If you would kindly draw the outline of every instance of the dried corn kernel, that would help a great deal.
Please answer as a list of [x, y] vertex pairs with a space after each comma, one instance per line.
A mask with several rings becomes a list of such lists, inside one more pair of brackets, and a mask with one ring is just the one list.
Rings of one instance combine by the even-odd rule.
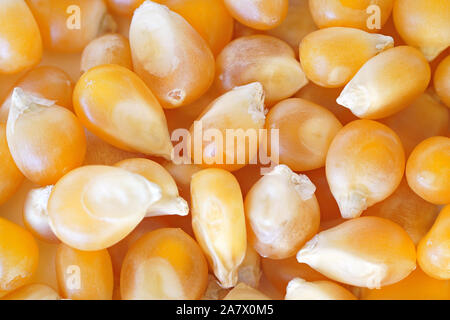
[[408, 107], [397, 113], [387, 118], [380, 120], [380, 122], [388, 126], [398, 134], [405, 150], [406, 155], [410, 155], [413, 149], [421, 142], [426, 139], [434, 136], [445, 135], [450, 121], [450, 116], [447, 108], [434, 99], [431, 95], [424, 93], [412, 102]]
[[197, 164], [201, 164], [204, 166], [211, 166], [223, 168], [230, 171], [234, 171], [243, 167], [257, 156], [258, 148], [260, 137], [259, 130], [264, 127], [265, 114], [264, 105], [264, 92], [260, 83], [253, 83], [243, 86], [237, 87], [221, 96], [212, 102], [203, 112], [191, 127], [188, 145], [191, 147], [191, 158]]
[[334, 27], [351, 27], [369, 31], [375, 31], [380, 29], [385, 24], [389, 17], [393, 8], [394, 0], [314, 0], [309, 0], [310, 9], [314, 20], [319, 28]]
[[189, 23], [176, 13], [163, 6], [148, 0], [136, 10], [130, 28], [130, 43], [134, 69], [153, 92], [165, 108], [175, 108], [192, 102], [203, 95], [212, 84], [214, 77], [214, 57], [207, 44]]
[[417, 249], [417, 257], [418, 263], [424, 272], [431, 277], [441, 280], [450, 280], [450, 205], [447, 205], [440, 213], [431, 229], [423, 239], [420, 242]]
[[30, 233], [21, 227], [7, 220], [0, 217], [0, 297], [28, 283], [37, 269], [39, 256], [39, 250], [36, 242]]
[[238, 269], [245, 257], [247, 241], [243, 200], [239, 184], [232, 174], [224, 170], [211, 168], [200, 171], [192, 176], [191, 187], [192, 225], [196, 238], [207, 258], [209, 263], [222, 287], [229, 288], [237, 284], [238, 276]]
[[58, 282], [63, 298], [75, 300], [111, 300], [113, 292], [113, 270], [110, 255], [106, 249], [88, 252], [76, 250], [64, 244], [59, 244], [56, 254], [56, 270]]
[[403, 0], [397, 0], [394, 5], [393, 14], [396, 29], [408, 45], [418, 48], [423, 52], [426, 58], [430, 61], [435, 58], [450, 45], [450, 40], [448, 31], [450, 30], [450, 12], [448, 8], [448, 2], [445, 0], [417, 0], [413, 1]]
[[435, 72], [434, 77], [434, 87], [436, 92], [441, 100], [446, 106], [450, 108], [450, 55], [448, 55], [438, 66]]
[[86, 140], [82, 126], [73, 113], [62, 107], [55, 105], [54, 101], [47, 100], [30, 93], [25, 92], [20, 88], [15, 88], [11, 100], [11, 106], [7, 123], [7, 140], [11, 154], [20, 171], [31, 181], [42, 186], [54, 184], [65, 174], [83, 163], [86, 150]]
[[392, 195], [383, 201], [369, 208], [364, 212], [363, 216], [376, 216], [388, 219], [400, 225], [408, 234], [416, 246], [429, 230], [433, 224], [437, 216], [439, 211], [437, 206], [427, 202], [415, 194], [409, 187], [404, 179], [401, 184]]
[[301, 42], [299, 54], [302, 67], [308, 79], [321, 86], [332, 88], [341, 87], [347, 84], [363, 65], [372, 57], [385, 50], [393, 47], [394, 42], [391, 37], [378, 34], [372, 34], [358, 29], [338, 27], [333, 27], [319, 30], [311, 33], [304, 37]]
[[107, 12], [107, 7], [102, 0], [26, 0], [39, 26], [45, 47], [52, 51], [67, 53], [81, 52], [88, 43], [95, 38], [103, 33], [110, 31], [114, 31], [116, 27], [115, 23]]
[[405, 163], [405, 155], [399, 138], [391, 129], [377, 122], [369, 120], [357, 120], [344, 127], [337, 135], [331, 144], [327, 155], [326, 166], [327, 179], [332, 193], [339, 206], [342, 217], [347, 219], [358, 217], [367, 208], [385, 199], [393, 193], [400, 183], [404, 173]]
[[0, 205], [4, 203], [10, 199], [14, 194], [20, 186], [22, 182], [24, 177], [17, 167], [12, 157], [8, 147], [6, 135], [6, 125], [0, 123]]
[[94, 67], [106, 64], [117, 64], [132, 70], [131, 52], [128, 41], [125, 37], [119, 34], [107, 34], [93, 40], [84, 48], [81, 59], [81, 71], [85, 72]]
[[405, 278], [415, 269], [416, 254], [413, 242], [402, 228], [389, 220], [377, 217], [360, 217], [345, 222], [335, 227], [319, 233], [300, 250], [297, 255], [297, 260], [302, 263], [306, 263], [316, 270], [333, 280], [360, 287], [377, 288], [397, 282]]
[[[109, 9], [116, 14], [121, 15], [128, 16], [132, 16], [134, 12], [145, 0], [106, 0]], [[161, 0], [152, 0], [155, 2], [161, 2]]]
[[51, 228], [48, 213], [48, 202], [53, 186], [48, 186], [30, 190], [25, 201], [23, 216], [24, 223], [28, 230], [30, 230], [33, 234], [35, 236], [41, 240], [52, 243], [58, 243], [59, 239], [55, 235]]
[[216, 59], [216, 86], [223, 91], [228, 91], [235, 87], [253, 82], [259, 82], [263, 85], [266, 97], [266, 104], [271, 105], [281, 100], [288, 98], [294, 94], [308, 82], [298, 60], [297, 62], [294, 52], [290, 46], [277, 38], [265, 35], [255, 35], [236, 39], [226, 46]]
[[361, 68], [343, 90], [337, 101], [339, 104], [348, 108], [357, 116], [361, 118], [372, 119], [377, 119], [389, 116], [405, 108], [425, 91], [430, 80], [430, 67], [420, 51], [408, 46], [400, 46], [385, 51], [372, 58], [367, 62]]
[[81, 122], [94, 134], [115, 146], [128, 151], [133, 151], [162, 156], [169, 159], [173, 148], [170, 139], [164, 114], [158, 101], [140, 78], [129, 69], [116, 65], [105, 65], [92, 68], [80, 78], [74, 90], [74, 108]]
[[[68, 75], [62, 70], [56, 67], [48, 66], [40, 66], [31, 70], [18, 80], [14, 86], [23, 89], [24, 91], [32, 93], [42, 98], [55, 101], [56, 104], [72, 111], [72, 99], [73, 85]], [[0, 123], [7, 122], [13, 90], [12, 89], [8, 96], [4, 101], [0, 108]]]
[[292, 256], [317, 232], [320, 222], [320, 210], [314, 193], [316, 189], [307, 176], [294, 174], [286, 165], [278, 165], [271, 172], [263, 176], [252, 188], [247, 195], [245, 201], [245, 209], [247, 221], [249, 242], [261, 256], [276, 259], [283, 259]]
[[408, 183], [412, 190], [427, 201], [436, 204], [446, 204], [450, 203], [450, 138], [437, 136], [425, 140], [418, 145], [412, 152], [408, 160], [406, 167], [406, 175]]
[[247, 246], [247, 249], [245, 257], [238, 270], [238, 282], [246, 284], [254, 288], [258, 288], [260, 282], [261, 274], [261, 258], [257, 252], [250, 246]]
[[[270, 136], [271, 129], [278, 129], [279, 141], [275, 141], [279, 146], [279, 162], [285, 164], [295, 171], [306, 171], [316, 169], [324, 166], [328, 149], [332, 141], [342, 126], [335, 116], [325, 108], [321, 106], [303, 99], [293, 98], [282, 101], [271, 108], [266, 120], [266, 127]], [[269, 137], [267, 145], [269, 150], [271, 150], [271, 140]]]
[[119, 168], [104, 166], [85, 166], [72, 171], [57, 182], [49, 198], [48, 207], [48, 213], [53, 231], [62, 242], [76, 249], [89, 251], [100, 250], [112, 246], [130, 233], [141, 221], [145, 216], [148, 209], [152, 204], [161, 199], [161, 188], [141, 176]]
[[156, 299], [201, 299], [206, 289], [208, 281], [208, 272], [207, 263], [200, 248], [194, 240], [180, 229], [167, 228], [158, 230], [148, 233], [133, 244], [125, 257], [122, 267], [120, 285], [122, 298], [127, 300]]
[[2, 300], [60, 300], [61, 298], [55, 290], [49, 286], [42, 284], [31, 284], [22, 287], [14, 291], [1, 299]]
[[288, 9], [288, 0], [224, 0], [225, 4], [233, 17], [241, 23], [255, 29], [264, 30], [270, 29], [280, 25], [287, 15]]
[[0, 73], [8, 73], [6, 74], [18, 73], [39, 63], [42, 57], [42, 44], [41, 35], [36, 21], [24, 0], [3, 0], [1, 4], [0, 19], [1, 22], [0, 27], [1, 49], [0, 62]]
[[223, 300], [271, 300], [271, 299], [258, 290], [243, 283], [239, 283], [227, 294]]
[[287, 286], [285, 300], [356, 300], [356, 297], [349, 291], [343, 287], [337, 284], [330, 281], [319, 281], [309, 282], [300, 278], [296, 278], [291, 280]]
[[148, 180], [158, 185], [162, 191], [162, 198], [158, 201], [152, 204], [147, 211], [147, 217], [162, 215], [177, 215], [184, 216], [188, 214], [189, 210], [188, 204], [183, 198], [179, 196], [178, 189], [175, 181], [169, 173], [159, 164], [151, 160], [140, 158], [130, 159], [124, 160], [116, 164], [115, 166], [129, 171], [134, 173], [139, 174]]

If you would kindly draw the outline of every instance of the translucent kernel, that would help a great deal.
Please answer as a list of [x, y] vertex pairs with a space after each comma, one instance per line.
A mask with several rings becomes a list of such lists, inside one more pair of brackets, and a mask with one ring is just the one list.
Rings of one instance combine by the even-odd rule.
[[450, 54], [440, 63], [435, 72], [434, 79], [434, 87], [436, 92], [441, 100], [446, 106], [450, 108]]
[[287, 286], [285, 300], [356, 300], [356, 297], [349, 291], [343, 287], [333, 282], [329, 281], [319, 281], [309, 282], [300, 278], [296, 278], [291, 280]]

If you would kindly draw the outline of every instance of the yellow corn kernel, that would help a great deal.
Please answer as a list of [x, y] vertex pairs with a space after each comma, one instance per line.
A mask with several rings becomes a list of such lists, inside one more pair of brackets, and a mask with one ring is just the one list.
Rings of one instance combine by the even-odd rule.
[[431, 277], [441, 280], [450, 280], [450, 205], [447, 205], [440, 213], [434, 224], [428, 233], [420, 242], [417, 249], [417, 255], [418, 263], [424, 272]]
[[446, 204], [450, 203], [450, 137], [445, 137], [436, 136], [427, 139], [420, 143], [412, 152], [407, 162], [406, 169], [406, 175], [408, 183], [412, 190], [425, 200], [435, 204]]
[[441, 100], [446, 106], [450, 108], [450, 55], [448, 55], [438, 66], [435, 72], [434, 77], [434, 87], [436, 92]]
[[54, 187], [48, 202], [48, 213], [51, 226], [55, 234], [62, 242], [76, 249], [90, 251], [100, 250], [112, 246], [130, 233], [144, 218], [148, 209], [152, 204], [161, 199], [161, 188], [141, 176], [119, 168], [104, 166], [85, 166], [72, 171], [59, 180]]
[[442, 281], [444, 280], [437, 280], [428, 276], [419, 268], [417, 268], [406, 278], [397, 283], [378, 289], [368, 289], [364, 288], [361, 293], [361, 299], [364, 300], [450, 300], [450, 280]]
[[450, 116], [447, 108], [434, 99], [430, 94], [424, 93], [412, 102], [408, 107], [397, 113], [387, 118], [380, 120], [380, 122], [388, 126], [398, 134], [405, 150], [407, 157], [419, 143], [426, 139], [434, 136], [445, 135], [450, 121]]
[[371, 58], [381, 52], [394, 46], [394, 41], [391, 37], [378, 34], [372, 34], [358, 29], [339, 27], [333, 27], [319, 30], [311, 33], [304, 37], [300, 44], [299, 54], [302, 67], [308, 79], [321, 86], [331, 88], [341, 87], [347, 84], [363, 65]]
[[52, 243], [59, 243], [59, 239], [55, 235], [51, 228], [48, 213], [48, 202], [53, 186], [48, 186], [30, 190], [25, 201], [23, 212], [23, 221], [28, 230], [35, 236], [41, 240]]
[[237, 87], [221, 96], [212, 102], [203, 112], [191, 127], [188, 146], [191, 146], [191, 158], [196, 164], [200, 163], [204, 166], [210, 166], [219, 167], [230, 171], [234, 171], [243, 167], [257, 156], [260, 137], [259, 130], [263, 128], [265, 119], [264, 100], [264, 92], [260, 83], [250, 83], [248, 85]]
[[227, 288], [235, 286], [238, 280], [238, 269], [245, 256], [247, 245], [247, 241], [243, 200], [239, 184], [233, 175], [225, 170], [212, 168], [200, 171], [192, 176], [191, 186], [192, 224], [196, 238], [207, 258], [210, 266], [213, 270], [222, 287]]
[[417, 0], [413, 1], [403, 0], [397, 0], [394, 5], [393, 14], [396, 29], [407, 44], [420, 49], [428, 60], [431, 61], [435, 58], [450, 45], [450, 40], [448, 31], [450, 30], [450, 12], [447, 0]]
[[[310, 9], [314, 20], [319, 28], [336, 27], [349, 27], [356, 28], [368, 31], [377, 31], [385, 24], [389, 17], [393, 8], [394, 0], [379, 0], [375, 1], [371, 0], [309, 0]], [[370, 10], [370, 5], [376, 5], [378, 10]]]
[[297, 255], [297, 260], [302, 263], [306, 263], [316, 270], [333, 280], [358, 287], [377, 288], [398, 282], [408, 276], [416, 268], [416, 254], [414, 244], [408, 235], [400, 226], [389, 220], [377, 217], [360, 217], [345, 222], [335, 227], [319, 233], [300, 250]]
[[106, 249], [95, 251], [80, 251], [72, 248], [64, 244], [59, 244], [56, 254], [56, 272], [59, 287], [63, 298], [75, 300], [111, 300], [113, 293], [113, 270], [110, 255]]
[[125, 37], [119, 34], [107, 34], [91, 41], [84, 49], [81, 58], [81, 70], [83, 73], [96, 66], [107, 64], [115, 64], [120, 65], [129, 69], [132, 69], [131, 53], [128, 41]]
[[385, 51], [368, 60], [346, 86], [341, 93], [337, 100], [339, 104], [351, 110], [353, 114], [361, 118], [370, 119], [378, 119], [387, 117], [405, 108], [424, 92], [428, 85], [431, 75], [430, 66], [420, 51], [408, 46], [400, 46]]
[[175, 215], [186, 216], [190, 210], [187, 203], [183, 198], [179, 196], [178, 189], [175, 181], [169, 173], [159, 164], [151, 160], [140, 158], [130, 159], [124, 160], [116, 164], [115, 166], [129, 171], [133, 173], [139, 174], [148, 180], [158, 185], [162, 191], [162, 198], [158, 201], [151, 205], [147, 212], [147, 217], [162, 215]]
[[0, 73], [12, 74], [17, 73], [38, 64], [42, 57], [42, 41], [40, 32], [36, 21], [24, 0], [3, 0], [1, 4], [2, 8], [0, 12], [0, 38], [2, 39], [1, 48], [2, 52], [0, 58]]
[[0, 217], [0, 298], [10, 292], [28, 283], [34, 274], [38, 266], [39, 254], [38, 246], [32, 235], [27, 231], [21, 227], [7, 220]]
[[318, 29], [317, 28], [312, 18], [309, 8], [308, 0], [289, 0], [289, 5], [286, 17], [279, 26], [264, 32], [267, 34], [276, 37], [286, 42], [296, 51], [298, 50], [301, 40], [308, 34]]
[[[325, 108], [321, 106], [303, 99], [291, 98], [278, 103], [269, 111], [266, 121], [266, 128], [270, 137], [271, 129], [278, 129], [279, 141], [275, 141], [279, 146], [279, 153], [278, 155], [280, 163], [287, 164], [293, 171], [307, 171], [319, 168], [325, 166], [325, 161], [329, 146], [336, 135], [342, 128], [341, 124], [335, 116]], [[267, 145], [270, 151], [272, 139], [268, 138]]]
[[95, 38], [105, 32], [114, 31], [116, 27], [115, 23], [107, 12], [107, 8], [103, 0], [26, 0], [39, 26], [45, 47], [51, 51], [69, 53], [81, 52], [88, 43]]
[[[128, 16], [132, 16], [134, 12], [145, 0], [106, 0], [109, 9], [114, 13], [119, 15]], [[161, 0], [152, 0], [155, 2], [161, 2]]]
[[271, 300], [271, 299], [261, 292], [254, 288], [249, 286], [244, 283], [239, 283], [225, 296], [223, 300]]
[[116, 65], [103, 65], [91, 69], [80, 78], [74, 90], [74, 109], [84, 126], [93, 133], [110, 144], [127, 151], [133, 151], [160, 156], [170, 159], [171, 153], [173, 148], [170, 139], [164, 114], [159, 102], [141, 79], [129, 69]]
[[194, 240], [180, 229], [167, 228], [153, 231], [142, 237], [131, 246], [124, 260], [121, 273], [120, 285], [122, 298], [126, 300], [135, 300], [150, 299], [154, 300], [167, 299], [185, 300], [200, 299], [205, 292], [208, 282], [208, 270], [207, 263], [199, 246]]
[[266, 104], [271, 105], [282, 100], [288, 98], [294, 94], [308, 82], [302, 69], [300, 63], [296, 60], [294, 51], [288, 44], [274, 37], [263, 35], [255, 35], [236, 39], [226, 46], [216, 59], [216, 86], [223, 92], [233, 89], [234, 87], [244, 85], [253, 82], [259, 82], [263, 85], [266, 97]]
[[210, 87], [214, 78], [214, 57], [206, 42], [188, 22], [178, 14], [170, 10], [166, 7], [147, 0], [135, 11], [130, 28], [130, 41], [134, 70], [145, 82], [154, 93], [164, 108], [175, 108], [192, 102], [203, 95]]
[[57, 292], [54, 289], [47, 285], [41, 284], [31, 284], [22, 287], [16, 290], [2, 298], [0, 300], [60, 300], [61, 298]]
[[286, 16], [288, 11], [289, 0], [225, 0], [224, 2], [233, 17], [241, 23], [252, 28], [260, 30], [265, 30], [274, 28], [282, 23]]
[[300, 278], [296, 278], [291, 280], [287, 286], [285, 300], [357, 300], [357, 298], [349, 291], [343, 287], [333, 282], [329, 281], [319, 281], [309, 282]]
[[327, 155], [326, 166], [326, 174], [331, 191], [339, 206], [342, 217], [347, 219], [358, 217], [367, 208], [385, 199], [393, 193], [401, 182], [404, 173], [405, 163], [405, 157], [401, 142], [397, 135], [386, 126], [372, 120], [357, 120], [346, 125], [337, 135], [331, 144]]
[[20, 186], [24, 178], [22, 174], [17, 167], [11, 155], [7, 142], [6, 125], [0, 123], [0, 205], [4, 203], [10, 199], [15, 193]]
[[249, 242], [261, 256], [276, 259], [284, 259], [294, 255], [318, 230], [320, 222], [320, 212], [317, 200], [314, 194], [316, 189], [307, 176], [294, 174], [286, 165], [278, 165], [269, 173], [263, 176], [252, 188], [247, 195], [245, 201], [245, 210], [247, 222]]
[[424, 200], [412, 191], [404, 179], [401, 184], [392, 195], [383, 201], [367, 209], [363, 214], [365, 216], [376, 216], [388, 219], [398, 224], [406, 231], [413, 241], [416, 246], [429, 230], [433, 224], [439, 212], [438, 207]]
[[[42, 98], [55, 101], [55, 104], [66, 108], [72, 111], [72, 99], [73, 85], [68, 75], [62, 70], [56, 67], [50, 66], [40, 66], [31, 70], [18, 80], [14, 86], [22, 89], [27, 92], [30, 92]], [[0, 107], [0, 123], [5, 123], [7, 122], [13, 90], [12, 89]]]
[[42, 186], [54, 184], [65, 174], [83, 163], [86, 150], [86, 140], [82, 126], [73, 113], [62, 107], [55, 105], [54, 101], [47, 100], [30, 93], [25, 92], [20, 88], [15, 88], [11, 100], [11, 106], [7, 123], [7, 140], [11, 154], [20, 171], [31, 181]]
[[254, 288], [259, 288], [260, 279], [262, 274], [261, 269], [261, 258], [257, 252], [251, 246], [247, 246], [247, 250], [243, 261], [239, 267], [238, 272], [238, 283], [244, 283]]

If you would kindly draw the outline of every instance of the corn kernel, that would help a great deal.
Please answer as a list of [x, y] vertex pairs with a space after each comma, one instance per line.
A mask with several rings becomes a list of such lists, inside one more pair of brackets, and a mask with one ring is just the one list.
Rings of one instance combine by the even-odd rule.
[[393, 193], [400, 183], [404, 173], [405, 163], [405, 155], [399, 138], [391, 129], [377, 122], [369, 120], [357, 120], [346, 125], [337, 135], [331, 144], [327, 155], [326, 166], [326, 174], [331, 191], [339, 206], [342, 217], [347, 219], [358, 217], [367, 208], [385, 199]]
[[239, 184], [232, 174], [222, 169], [205, 169], [193, 175], [191, 184], [192, 225], [197, 240], [222, 287], [227, 288], [235, 286], [238, 280], [238, 269], [245, 256], [247, 245], [247, 241], [243, 200]]
[[254, 288], [258, 288], [259, 286], [261, 275], [261, 258], [257, 252], [250, 246], [247, 246], [247, 250], [243, 261], [239, 267], [238, 272], [238, 283], [244, 283]]
[[[145, 0], [106, 0], [109, 9], [114, 13], [119, 15], [128, 16], [132, 16], [134, 12]], [[161, 2], [161, 0], [154, 0], [154, 2]]]
[[30, 93], [25, 92], [20, 88], [15, 88], [11, 100], [11, 106], [7, 123], [7, 140], [11, 154], [20, 171], [31, 181], [42, 186], [53, 184], [65, 174], [83, 163], [86, 150], [86, 140], [82, 126], [73, 113], [62, 107], [55, 105], [54, 101], [47, 100]]
[[445, 59], [441, 61], [436, 70], [434, 76], [434, 87], [436, 92], [441, 100], [446, 106], [450, 108], [450, 54]]
[[271, 299], [261, 292], [254, 288], [247, 285], [243, 283], [239, 283], [225, 296], [223, 300], [271, 300]]
[[55, 290], [49, 286], [42, 284], [31, 284], [22, 287], [5, 296], [0, 300], [60, 300], [61, 298]]
[[337, 284], [330, 281], [319, 281], [309, 282], [300, 278], [296, 278], [291, 280], [287, 286], [285, 300], [357, 300], [355, 296], [349, 291], [343, 287]]
[[120, 285], [122, 298], [126, 300], [158, 299], [200, 299], [206, 290], [208, 279], [208, 272], [207, 263], [197, 243], [185, 233], [179, 229], [168, 228], [158, 230], [148, 233], [133, 244], [125, 257], [122, 268]]

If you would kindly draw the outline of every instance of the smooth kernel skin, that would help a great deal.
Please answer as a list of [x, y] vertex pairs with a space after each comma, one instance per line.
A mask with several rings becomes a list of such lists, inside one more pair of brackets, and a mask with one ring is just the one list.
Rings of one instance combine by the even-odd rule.
[[11, 74], [18, 73], [39, 63], [42, 57], [43, 52], [41, 35], [36, 21], [24, 0], [5, 0], [1, 2], [2, 8], [0, 12], [0, 30], [1, 48], [2, 52], [0, 60], [0, 73], [7, 74]]
[[343, 287], [333, 282], [329, 281], [318, 281], [308, 282], [303, 279], [299, 278], [295, 278], [289, 282], [288, 287], [287, 285], [285, 300], [357, 300], [357, 298], [349, 291]]
[[85, 72], [94, 67], [106, 64], [117, 64], [132, 70], [131, 52], [129, 43], [127, 38], [119, 34], [114, 33], [104, 35], [93, 40], [84, 48], [81, 58], [81, 71]]
[[223, 287], [228, 288], [235, 286], [238, 279], [238, 269], [245, 256], [247, 245], [247, 240], [243, 199], [238, 182], [232, 174], [222, 169], [211, 168], [200, 171], [192, 176], [191, 185], [191, 196], [192, 224], [196, 239], [205, 254], [211, 268]]
[[57, 292], [51, 287], [47, 285], [43, 284], [31, 284], [22, 287], [14, 291], [2, 298], [0, 300], [60, 300], [61, 298]]
[[436, 92], [441, 100], [446, 106], [450, 108], [450, 54], [445, 59], [441, 61], [436, 70], [434, 76], [434, 87]]
[[264, 0], [260, 1], [256, 0], [224, 0], [225, 4], [233, 17], [241, 23], [254, 29], [263, 30], [271, 29], [276, 27], [282, 23], [286, 16], [288, 11], [289, 1], [287, 0]]
[[418, 145], [412, 152], [408, 160], [406, 167], [406, 177], [409, 185], [414, 192], [427, 201], [436, 204], [444, 205], [450, 203], [450, 138], [437, 136], [425, 140]]
[[[114, 24], [107, 14], [107, 8], [103, 0], [26, 0], [28, 5], [37, 21], [41, 33], [45, 48], [51, 51], [65, 53], [76, 53], [81, 52], [88, 43], [106, 30], [114, 29]], [[79, 17], [77, 11], [77, 10], [79, 10]]]
[[323, 87], [332, 88], [342, 87], [347, 84], [363, 65], [371, 58], [383, 51], [394, 46], [393, 38], [379, 34], [372, 34], [358, 29], [339, 27], [333, 27], [315, 31], [305, 36], [300, 44], [299, 51], [299, 55], [302, 66], [308, 79]]
[[[414, 244], [406, 232], [397, 224], [389, 220], [377, 217], [360, 217], [342, 223], [335, 227], [319, 233], [300, 250], [297, 255], [297, 260], [302, 263], [306, 263], [316, 270], [333, 280], [358, 287], [377, 288], [398, 282], [408, 276], [416, 267], [416, 252]], [[352, 268], [347, 267], [352, 264]]]
[[28, 283], [34, 274], [38, 266], [39, 254], [38, 246], [31, 233], [19, 226], [7, 220], [0, 217], [0, 297], [5, 295]]
[[261, 292], [254, 288], [247, 285], [243, 283], [239, 283], [225, 296], [223, 300], [271, 300], [271, 299]]
[[82, 76], [74, 88], [73, 102], [75, 111], [80, 120], [87, 129], [105, 141], [123, 150], [139, 152], [149, 155], [156, 155], [170, 159], [172, 148], [165, 118], [164, 113], [158, 101], [142, 80], [134, 73], [128, 69], [117, 65], [103, 65], [91, 69]]
[[129, 36], [134, 70], [139, 75], [160, 101], [164, 108], [177, 108], [192, 102], [201, 97], [210, 87], [214, 79], [214, 57], [207, 43], [189, 23], [180, 15], [159, 4], [147, 1], [136, 10], [131, 23]]
[[143, 236], [132, 245], [124, 259], [122, 267], [120, 285], [122, 299], [127, 300], [147, 300], [174, 299], [193, 300], [202, 298], [208, 283], [208, 268], [206, 260], [199, 246], [193, 239], [180, 229], [172, 228], [164, 228], [150, 232]]
[[395, 26], [397, 30], [405, 42], [409, 45], [420, 49], [428, 60], [431, 61], [435, 58], [450, 45], [450, 40], [448, 34], [448, 30], [450, 30], [450, 12], [448, 8], [448, 2], [445, 0], [417, 0], [413, 1], [403, 0], [398, 0], [394, 2], [393, 15]]
[[264, 87], [266, 99], [266, 104], [270, 106], [277, 102], [290, 97], [307, 84], [307, 80], [299, 62], [295, 59], [295, 54], [291, 47], [286, 43], [274, 37], [263, 35], [253, 35], [236, 39], [228, 44], [218, 56], [216, 60], [216, 75], [215, 86], [223, 92], [228, 91], [235, 87], [247, 84], [253, 82], [260, 82]]
[[319, 28], [336, 27], [350, 27], [375, 32], [380, 29], [375, 28], [373, 29], [369, 28], [369, 21], [374, 12], [367, 13], [367, 8], [371, 5], [376, 4], [380, 10], [380, 28], [386, 23], [391, 13], [394, 4], [394, 0], [381, 0], [377, 1], [369, 0], [309, 0], [310, 9], [314, 20]]
[[16, 165], [12, 157], [7, 143], [6, 128], [6, 124], [0, 124], [0, 204], [2, 204], [9, 200], [14, 194], [20, 186], [24, 178], [22, 174]]
[[[24, 91], [33, 93], [42, 98], [55, 101], [57, 105], [67, 108], [68, 110], [72, 110], [72, 102], [73, 84], [68, 74], [59, 68], [52, 66], [39, 66], [29, 71], [15, 83], [14, 87], [22, 88]], [[0, 107], [0, 123], [6, 123], [8, 116], [11, 102], [11, 98], [13, 90], [12, 89]]]
[[378, 289], [369, 289], [363, 288], [361, 294], [361, 300], [450, 300], [450, 280], [439, 280], [432, 278], [427, 275], [418, 267], [406, 278], [394, 284]]
[[[109, 9], [114, 13], [119, 15], [128, 16], [132, 16], [134, 12], [145, 0], [106, 0]], [[160, 2], [163, 0], [156, 0], [153, 2]]]
[[398, 136], [387, 126], [371, 120], [357, 120], [348, 124], [337, 134], [328, 151], [326, 163], [326, 174], [330, 189], [339, 206], [343, 218], [354, 218], [360, 216], [365, 209], [385, 199], [393, 193], [401, 182], [404, 173], [405, 163], [405, 157], [402, 145]]
[[417, 248], [417, 257], [419, 265], [424, 272], [431, 277], [441, 280], [450, 280], [450, 205], [443, 208], [429, 232], [426, 235], [420, 242]]
[[75, 300], [112, 300], [114, 282], [113, 279], [113, 271], [111, 259], [107, 250], [93, 251], [88, 252], [74, 249], [64, 244], [60, 244], [56, 252], [56, 271], [59, 287], [63, 298]]
[[384, 51], [367, 61], [345, 87], [337, 100], [339, 104], [348, 108], [358, 117], [366, 119], [378, 119], [390, 116], [404, 109], [425, 91], [431, 78], [431, 73], [429, 64], [421, 52], [413, 47], [405, 46], [400, 46]]
[[[271, 108], [266, 118], [266, 128], [270, 136], [271, 129], [279, 129], [279, 159], [280, 163], [285, 164], [295, 171], [307, 171], [317, 169], [325, 166], [325, 162], [328, 149], [332, 141], [338, 132], [342, 129], [342, 125], [334, 115], [324, 107], [303, 99], [295, 98], [291, 98], [280, 102]], [[268, 137], [268, 149], [271, 150], [271, 139]]]

